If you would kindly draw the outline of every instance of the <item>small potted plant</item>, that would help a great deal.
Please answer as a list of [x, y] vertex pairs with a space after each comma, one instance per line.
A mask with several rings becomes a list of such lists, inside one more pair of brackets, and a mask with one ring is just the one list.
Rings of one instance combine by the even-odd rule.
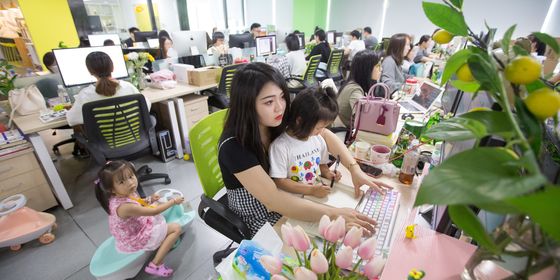
[[9, 91], [15, 88], [14, 83], [14, 81], [17, 76], [17, 75], [14, 70], [14, 66], [10, 64], [4, 59], [0, 59], [0, 100], [6, 100], [8, 99]]

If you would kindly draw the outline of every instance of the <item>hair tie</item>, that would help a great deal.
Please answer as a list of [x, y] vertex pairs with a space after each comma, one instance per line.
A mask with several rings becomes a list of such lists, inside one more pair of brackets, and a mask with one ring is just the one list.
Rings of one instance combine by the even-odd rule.
[[97, 185], [99, 185], [101, 181], [100, 180], [99, 178], [98, 178], [94, 180], [94, 184]]

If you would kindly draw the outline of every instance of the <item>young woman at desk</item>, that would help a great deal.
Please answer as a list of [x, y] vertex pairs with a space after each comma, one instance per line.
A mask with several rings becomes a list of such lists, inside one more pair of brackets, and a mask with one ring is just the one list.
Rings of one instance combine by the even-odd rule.
[[347, 83], [344, 84], [340, 90], [337, 100], [339, 108], [339, 113], [338, 115], [343, 124], [347, 127], [351, 127], [351, 119], [354, 113], [354, 104], [367, 93], [372, 85], [379, 80], [381, 74], [380, 55], [371, 50], [363, 50], [356, 54], [351, 65], [350, 74]]
[[391, 92], [395, 92], [401, 88], [405, 81], [405, 76], [401, 67], [403, 63], [404, 58], [408, 52], [410, 47], [410, 35], [402, 33], [399, 33], [392, 36], [389, 42], [387, 52], [382, 64], [382, 68], [381, 81], [389, 86]]
[[[223, 178], [227, 191], [229, 207], [240, 216], [250, 229], [253, 235], [267, 222], [274, 224], [280, 219], [282, 215], [304, 221], [318, 221], [325, 214], [331, 217], [344, 216], [348, 226], [358, 226], [366, 229], [366, 232], [371, 233], [375, 222], [370, 218], [352, 209], [344, 208], [334, 208], [312, 202], [292, 195], [278, 189], [268, 173], [270, 166], [267, 152], [272, 141], [284, 131], [286, 124], [285, 116], [289, 111], [289, 94], [284, 78], [269, 65], [262, 63], [253, 63], [240, 68], [232, 81], [230, 107], [219, 144], [218, 159]], [[350, 170], [356, 193], [358, 196], [360, 186], [365, 185], [381, 190], [389, 187], [382, 183], [376, 182], [363, 173], [343, 143], [330, 130], [323, 130], [321, 135], [324, 139], [331, 154], [340, 155], [341, 163]]]
[[[109, 55], [103, 52], [91, 52], [86, 58], [86, 66], [91, 75], [96, 76], [97, 81], [94, 85], [90, 85], [80, 91], [75, 97], [75, 101], [71, 109], [67, 112], [66, 116], [69, 126], [76, 126], [84, 123], [82, 112], [82, 107], [85, 103], [107, 98], [122, 96], [132, 94], [139, 94], [139, 91], [133, 85], [126, 81], [116, 80], [111, 77], [111, 73], [113, 72], [113, 63]], [[149, 110], [151, 104], [148, 99], [146, 101]]]
[[430, 35], [423, 35], [422, 37], [421, 35], [419, 42], [415, 45], [419, 47], [418, 48], [418, 49], [415, 56], [413, 60], [414, 63], [423, 63], [433, 61], [433, 57], [434, 55], [429, 52], [428, 49], [432, 41]]
[[176, 58], [179, 56], [178, 55], [177, 51], [173, 49], [173, 41], [168, 37], [164, 36], [160, 36], [159, 38], [159, 42], [161, 54], [161, 58], [163, 59], [172, 58]]

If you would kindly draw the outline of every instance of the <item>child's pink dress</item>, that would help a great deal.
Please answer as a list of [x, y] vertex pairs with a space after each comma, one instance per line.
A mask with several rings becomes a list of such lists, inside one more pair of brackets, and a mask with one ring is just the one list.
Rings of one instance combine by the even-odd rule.
[[139, 205], [139, 203], [127, 197], [112, 196], [109, 200], [109, 226], [111, 234], [115, 237], [117, 251], [124, 253], [132, 253], [141, 250], [145, 250], [149, 251], [156, 250], [161, 245], [167, 234], [167, 225], [163, 216], [160, 214], [153, 216], [143, 216], [124, 218], [120, 218], [117, 213], [118, 207], [124, 203], [131, 203]]

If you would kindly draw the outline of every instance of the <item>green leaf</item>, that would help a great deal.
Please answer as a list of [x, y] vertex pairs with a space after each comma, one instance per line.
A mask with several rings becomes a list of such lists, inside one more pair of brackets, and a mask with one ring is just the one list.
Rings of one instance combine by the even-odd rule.
[[450, 1], [456, 8], [461, 9], [462, 9], [463, 0], [450, 0]]
[[490, 62], [490, 57], [485, 53], [476, 53], [469, 57], [468, 62], [469, 67], [472, 73], [475, 78], [481, 85], [480, 90], [488, 90], [493, 93], [501, 91], [501, 81], [497, 70]]
[[449, 205], [487, 203], [495, 201], [499, 201], [526, 193], [539, 187], [546, 182], [546, 178], [540, 174], [520, 176], [519, 167], [509, 164], [518, 160], [508, 149], [496, 147], [492, 148], [485, 147], [481, 148], [474, 148], [452, 156], [433, 169], [423, 181], [418, 193], [415, 205], [430, 204]]
[[474, 204], [479, 208], [493, 213], [502, 214], [522, 214], [523, 212], [521, 211], [516, 207], [505, 201], [493, 201], [495, 202], [487, 203], [480, 203]]
[[468, 29], [464, 19], [463, 14], [446, 5], [437, 3], [423, 2], [423, 9], [426, 15], [431, 22], [437, 26], [455, 35], [464, 36], [468, 36]]
[[465, 92], [467, 92], [474, 93], [478, 91], [480, 87], [480, 85], [479, 83], [475, 81], [471, 82], [466, 82], [459, 80], [452, 80], [451, 83], [454, 87]]
[[539, 79], [529, 84], [524, 85], [529, 93], [534, 91], [538, 89], [547, 87], [545, 83], [541, 80]]
[[513, 131], [513, 127], [506, 113], [497, 111], [477, 111], [467, 113], [460, 116], [462, 118], [474, 120], [478, 121], [484, 125], [487, 133], [486, 135], [497, 135], [507, 139], [514, 135]]
[[536, 156], [540, 155], [540, 151], [542, 142], [542, 131], [541, 122], [535, 118], [531, 112], [527, 108], [524, 103], [520, 98], [516, 96], [515, 99], [515, 106], [519, 125], [525, 136], [529, 142], [531, 148]]
[[521, 47], [517, 45], [515, 45], [512, 47], [514, 52], [516, 56], [526, 56], [530, 55], [528, 51]]
[[506, 56], [506, 58], [509, 54], [509, 48], [511, 40], [512, 35], [516, 27], [516, 25], [513, 25], [505, 32], [501, 42], [503, 51]]
[[552, 48], [552, 49], [556, 54], [560, 54], [560, 47], [556, 39], [545, 33], [537, 32], [533, 32], [532, 34], [541, 41], [547, 45]]
[[472, 53], [473, 52], [469, 49], [464, 49], [457, 52], [448, 59], [445, 65], [444, 71], [441, 78], [441, 85], [445, 85], [445, 84], [449, 79], [462, 65], [466, 63], [468, 58]]
[[534, 221], [540, 225], [542, 229], [552, 237], [558, 241], [560, 241], [560, 224], [558, 221], [558, 217], [560, 217], [560, 189], [559, 186], [547, 187], [544, 191], [529, 195], [515, 198], [507, 201], [530, 216]]
[[459, 117], [455, 117], [448, 120], [443, 121], [433, 126], [427, 131], [422, 135], [432, 139], [438, 140], [453, 141], [460, 141], [474, 139], [479, 139], [488, 134], [484, 125], [484, 124], [476, 120], [467, 119]]
[[470, 208], [464, 205], [454, 205], [449, 207], [449, 214], [454, 223], [460, 228], [467, 234], [477, 241], [479, 245], [494, 253], [498, 253], [499, 249], [490, 236], [485, 231], [483, 226], [477, 216], [473, 212]]

